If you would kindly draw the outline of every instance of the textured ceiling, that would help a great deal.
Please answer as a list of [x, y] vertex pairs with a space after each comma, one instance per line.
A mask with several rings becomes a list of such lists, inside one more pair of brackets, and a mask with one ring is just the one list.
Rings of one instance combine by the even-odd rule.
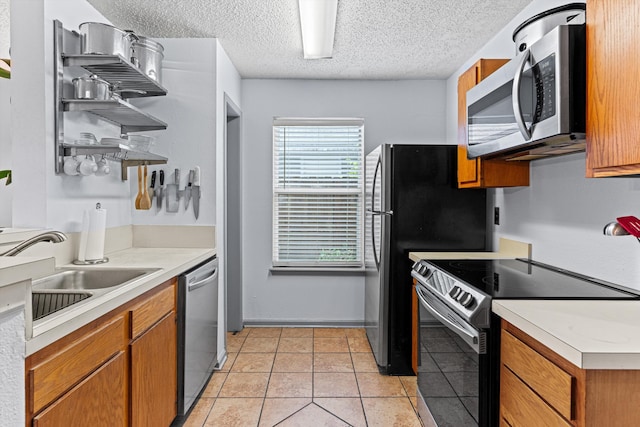
[[186, 37], [214, 37], [218, 39], [243, 78], [388, 79], [447, 78], [527, 5], [532, 0], [339, 0], [333, 59], [303, 60], [297, 0], [88, 0], [91, 4], [117, 27], [132, 30], [149, 37], [181, 38]]

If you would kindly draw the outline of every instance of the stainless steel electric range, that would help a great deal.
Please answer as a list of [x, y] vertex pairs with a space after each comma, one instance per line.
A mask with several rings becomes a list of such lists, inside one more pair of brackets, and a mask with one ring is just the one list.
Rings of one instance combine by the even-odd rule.
[[521, 259], [469, 260], [422, 260], [413, 265], [411, 274], [417, 281], [416, 292], [421, 305], [429, 315], [420, 315], [418, 387], [418, 409], [425, 425], [448, 426], [498, 426], [499, 390], [500, 319], [491, 312], [491, 299], [640, 299], [635, 291], [589, 277], [534, 261]]

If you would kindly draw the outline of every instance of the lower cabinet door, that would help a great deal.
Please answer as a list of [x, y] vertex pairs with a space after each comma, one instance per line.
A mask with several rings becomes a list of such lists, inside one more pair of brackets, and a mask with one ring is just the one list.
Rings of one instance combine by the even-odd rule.
[[73, 388], [63, 395], [42, 412], [33, 418], [33, 427], [42, 427], [83, 426], [102, 427], [127, 426], [127, 409], [125, 376], [126, 372], [126, 356], [124, 352], [120, 352]]
[[177, 414], [177, 329], [175, 312], [172, 311], [138, 338], [131, 343], [131, 427], [165, 427], [170, 425]]

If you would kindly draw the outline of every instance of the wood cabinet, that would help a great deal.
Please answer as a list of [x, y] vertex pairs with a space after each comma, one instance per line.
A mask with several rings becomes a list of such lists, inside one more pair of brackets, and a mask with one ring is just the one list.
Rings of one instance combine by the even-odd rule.
[[459, 77], [458, 84], [458, 188], [485, 188], [502, 187], [529, 186], [529, 161], [488, 160], [478, 158], [472, 159], [467, 159], [467, 129], [466, 92], [476, 85], [482, 80], [506, 63], [507, 59], [481, 59]]
[[[157, 294], [149, 301], [143, 303], [131, 310], [131, 319], [133, 340], [130, 345], [131, 363], [131, 426], [169, 426], [177, 414], [177, 325], [176, 320], [174, 288], [170, 287]], [[151, 325], [147, 330], [143, 329], [145, 325]], [[147, 397], [154, 396], [153, 400]]]
[[36, 427], [89, 426], [169, 426], [177, 414], [177, 347], [176, 298], [177, 282], [174, 278], [66, 336], [28, 357], [25, 362], [26, 406], [26, 425]]
[[605, 0], [587, 0], [586, 6], [587, 58], [587, 102], [586, 135], [587, 139], [586, 170], [586, 177], [601, 177], [640, 174], [640, 110], [637, 103], [640, 98], [640, 61], [637, 54], [637, 48], [640, 41], [640, 9], [635, 1]]
[[640, 370], [582, 370], [503, 319], [501, 335], [500, 398], [500, 425], [521, 426], [588, 426], [593, 427], [607, 425], [635, 425], [640, 415], [640, 408], [637, 403], [640, 399]]
[[63, 395], [33, 419], [33, 427], [87, 426], [126, 426], [127, 412], [126, 397], [124, 375], [126, 368], [126, 356], [124, 352], [120, 352], [105, 363], [69, 391]]

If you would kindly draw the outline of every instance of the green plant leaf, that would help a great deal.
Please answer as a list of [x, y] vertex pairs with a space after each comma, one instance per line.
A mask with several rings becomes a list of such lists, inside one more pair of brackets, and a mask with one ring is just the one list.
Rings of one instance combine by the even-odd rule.
[[11, 60], [5, 59], [0, 59], [0, 78], [5, 78], [10, 79], [11, 74], [10, 61]]
[[7, 178], [6, 184], [4, 185], [8, 185], [11, 184], [12, 180], [11, 170], [0, 170], [0, 180], [6, 178]]

